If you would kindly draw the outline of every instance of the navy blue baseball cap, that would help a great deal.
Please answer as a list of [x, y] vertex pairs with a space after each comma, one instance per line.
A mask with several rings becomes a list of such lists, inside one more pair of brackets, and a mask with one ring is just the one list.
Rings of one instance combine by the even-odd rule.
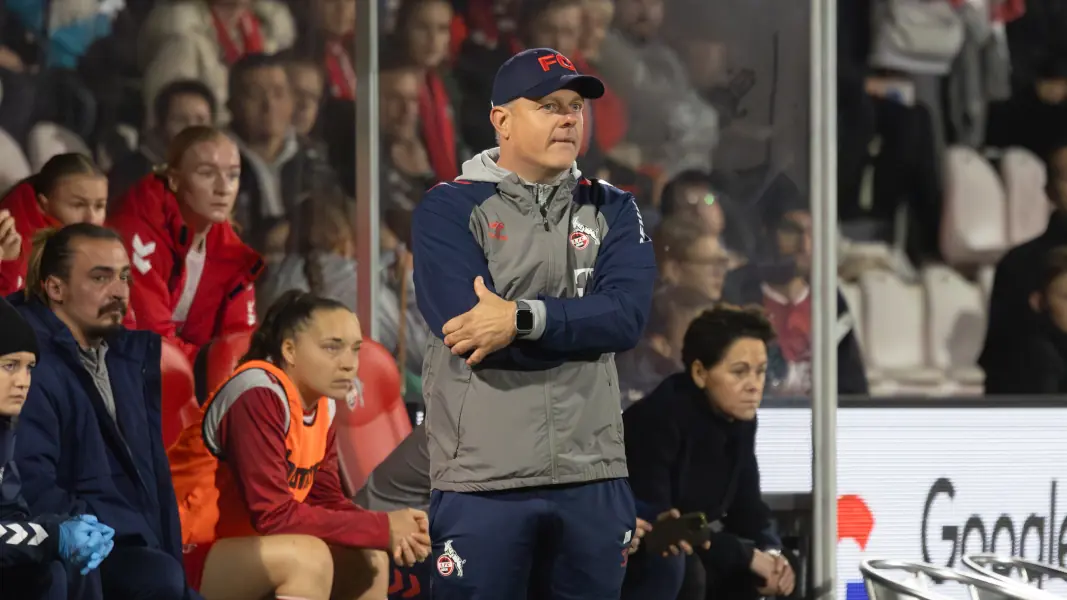
[[519, 52], [507, 60], [497, 71], [493, 85], [491, 99], [493, 106], [500, 106], [519, 98], [537, 99], [562, 89], [572, 90], [587, 99], [597, 99], [604, 95], [605, 87], [599, 79], [593, 76], [579, 74], [570, 60], [555, 50], [548, 48], [536, 48]]

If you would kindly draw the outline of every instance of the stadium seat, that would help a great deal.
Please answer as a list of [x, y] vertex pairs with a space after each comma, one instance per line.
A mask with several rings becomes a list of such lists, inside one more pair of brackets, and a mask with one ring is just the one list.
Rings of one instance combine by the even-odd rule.
[[997, 174], [988, 161], [971, 148], [951, 147], [946, 151], [945, 168], [945, 193], [940, 238], [940, 244], [944, 258], [951, 266], [981, 265], [995, 262], [1009, 246], [1006, 223], [1007, 208], [1004, 188]]
[[995, 265], [987, 265], [980, 268], [977, 274], [977, 278], [978, 284], [983, 294], [984, 300], [984, 305], [988, 308], [994, 281], [996, 268]]
[[4, 194], [13, 187], [32, 173], [30, 166], [24, 154], [16, 141], [5, 131], [0, 128], [0, 195]]
[[201, 348], [197, 356], [194, 367], [196, 397], [201, 404], [207, 400], [208, 396], [212, 393], [230, 377], [242, 357], [246, 354], [251, 340], [252, 331], [229, 334], [216, 339]]
[[926, 355], [931, 366], [944, 372], [952, 380], [967, 387], [977, 387], [978, 394], [985, 375], [976, 365], [986, 330], [986, 304], [979, 286], [968, 281], [953, 269], [941, 264], [924, 267], [921, 276], [923, 284], [927, 318], [926, 335]]
[[848, 283], [839, 280], [839, 287], [844, 297], [850, 313], [853, 318], [854, 325], [853, 330], [856, 334], [856, 338], [862, 349], [864, 343], [863, 330], [862, 324], [864, 323], [864, 307], [861, 289], [858, 283]]
[[344, 401], [339, 401], [336, 413], [338, 453], [346, 485], [351, 494], [362, 487], [371, 471], [412, 431], [411, 423], [401, 392], [401, 378], [394, 356], [383, 345], [365, 338], [360, 351], [360, 360], [356, 390]]
[[922, 393], [943, 383], [941, 372], [926, 366], [924, 343], [925, 318], [923, 304], [922, 288], [918, 285], [905, 282], [892, 273], [884, 271], [869, 271], [860, 278], [861, 298], [865, 309], [862, 333], [865, 343], [867, 367], [880, 379], [872, 378], [872, 389], [876, 393], [903, 392]]
[[1024, 148], [1010, 148], [1004, 154], [1000, 162], [1000, 171], [1005, 187], [1007, 202], [1007, 234], [1010, 245], [1015, 246], [1029, 241], [1044, 232], [1052, 207], [1046, 192], [1047, 173], [1045, 165], [1039, 157]]
[[27, 142], [27, 155], [33, 172], [37, 172], [49, 159], [56, 155], [66, 153], [80, 153], [91, 157], [91, 152], [84, 141], [71, 131], [57, 124], [49, 122], [40, 122], [29, 131]]
[[185, 355], [177, 346], [163, 341], [161, 351], [162, 397], [162, 428], [164, 446], [168, 447], [175, 442], [183, 428], [196, 420], [200, 410], [194, 394], [194, 386], [193, 369]]

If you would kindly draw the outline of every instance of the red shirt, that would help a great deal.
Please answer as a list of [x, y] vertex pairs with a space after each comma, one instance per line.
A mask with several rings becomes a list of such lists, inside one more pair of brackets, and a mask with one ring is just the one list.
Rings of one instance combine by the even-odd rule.
[[[338, 470], [335, 426], [331, 426], [327, 440], [327, 453], [314, 475], [314, 483], [304, 502], [297, 502], [288, 488], [287, 450], [285, 442], [287, 420], [284, 410], [275, 393], [266, 388], [253, 388], [239, 396], [237, 402], [225, 412], [218, 429], [217, 438], [231, 472], [238, 481], [255, 529], [262, 534], [302, 534], [316, 537], [329, 544], [358, 548], [388, 549], [390, 545], [390, 531], [387, 513], [370, 511], [357, 506], [344, 493]], [[308, 415], [308, 418], [326, 418], [326, 415]]]
[[126, 243], [132, 266], [132, 276], [129, 327], [154, 331], [181, 347], [192, 362], [201, 347], [216, 338], [231, 333], [253, 330], [257, 324], [253, 283], [262, 271], [263, 263], [258, 254], [242, 242], [229, 223], [213, 224], [206, 237], [204, 250], [206, 258], [191, 304], [183, 321], [176, 321], [174, 316], [186, 284], [186, 258], [192, 248], [193, 235], [181, 216], [177, 199], [158, 175], [148, 175], [130, 188], [121, 198], [109, 224], [121, 234]]
[[62, 226], [63, 225], [43, 212], [37, 200], [37, 193], [29, 182], [22, 182], [10, 190], [0, 202], [0, 210], [8, 210], [15, 221], [16, 228], [21, 237], [21, 252], [18, 258], [12, 260], [0, 261], [0, 296], [7, 296], [23, 288], [25, 281], [28, 261], [32, 248], [33, 237], [39, 230]]

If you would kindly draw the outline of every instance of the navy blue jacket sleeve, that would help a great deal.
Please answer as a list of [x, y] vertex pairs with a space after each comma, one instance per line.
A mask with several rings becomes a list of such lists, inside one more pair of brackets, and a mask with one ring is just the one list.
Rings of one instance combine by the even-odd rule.
[[762, 498], [759, 469], [755, 446], [755, 435], [756, 423], [752, 424], [753, 431], [752, 438], [742, 450], [745, 454], [743, 458], [744, 462], [740, 470], [736, 494], [727, 512], [725, 523], [728, 530], [747, 540], [751, 540], [759, 549], [781, 549], [781, 541], [773, 532], [770, 508]]
[[54, 516], [42, 516], [31, 519], [28, 508], [21, 494], [21, 483], [19, 473], [14, 462], [10, 462], [5, 465], [0, 464], [0, 568], [4, 568], [30, 564], [38, 564], [54, 560], [58, 554], [59, 526], [62, 518]]
[[[65, 432], [61, 426], [61, 417], [57, 410], [57, 403], [45, 385], [38, 381], [44, 379], [45, 373], [39, 369], [20, 415], [17, 428], [16, 457], [22, 478], [22, 490], [33, 514], [49, 514], [72, 515], [89, 513], [86, 502], [59, 486], [57, 482], [57, 468], [60, 463], [61, 449], [60, 444]], [[82, 476], [88, 483], [97, 478], [85, 472]], [[111, 486], [111, 481], [99, 481], [100, 486]]]
[[539, 297], [546, 306], [546, 328], [538, 343], [540, 348], [558, 352], [579, 353], [623, 352], [634, 348], [640, 339], [649, 315], [657, 272], [653, 247], [645, 232], [641, 214], [632, 195], [600, 182], [610, 199], [601, 208], [609, 227], [595, 264], [591, 284], [582, 298]]
[[[414, 212], [412, 223], [412, 250], [414, 261], [414, 278], [418, 307], [429, 328], [438, 339], [443, 339], [442, 328], [447, 321], [474, 308], [478, 301], [473, 287], [475, 278], [481, 275], [488, 289], [496, 293], [485, 255], [470, 230], [470, 218], [474, 205], [449, 187], [456, 184], [440, 184], [428, 192]], [[532, 370], [548, 369], [562, 364], [562, 357], [536, 351], [530, 342], [516, 341], [508, 347], [494, 353], [481, 362], [481, 367]]]
[[147, 413], [152, 433], [151, 438], [154, 442], [151, 448], [157, 486], [157, 497], [161, 512], [160, 517], [161, 545], [163, 550], [169, 553], [179, 562], [183, 562], [182, 549], [182, 539], [179, 514], [168, 461], [162, 440], [161, 405], [161, 391], [153, 395], [148, 393], [147, 397], [157, 402], [148, 402]]

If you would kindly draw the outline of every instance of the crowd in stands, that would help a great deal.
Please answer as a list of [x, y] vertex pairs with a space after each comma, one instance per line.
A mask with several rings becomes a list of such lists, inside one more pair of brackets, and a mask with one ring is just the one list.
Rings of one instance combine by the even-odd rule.
[[[254, 324], [254, 298], [262, 306], [292, 287], [321, 292], [354, 306], [356, 267], [354, 259], [355, 104], [359, 99], [353, 56], [357, 14], [354, 0], [54, 0], [6, 3], [0, 25], [0, 130], [5, 151], [0, 183], [27, 250], [33, 232], [49, 224], [102, 220], [100, 182], [107, 176], [107, 219], [126, 234], [130, 251], [154, 252], [152, 300], [134, 297], [134, 318], [195, 350], [217, 335]], [[638, 350], [626, 357], [625, 398], [637, 399], [680, 364], [676, 340], [686, 315], [720, 301], [765, 306], [779, 335], [769, 393], [794, 396], [810, 394], [811, 307], [807, 284], [811, 258], [807, 131], [807, 13], [794, 7], [679, 0], [396, 0], [382, 3], [380, 12], [381, 234], [379, 337], [387, 347], [402, 354], [409, 401], [418, 405], [422, 353], [429, 332], [417, 309], [409, 255], [411, 214], [427, 188], [460, 175], [462, 162], [495, 142], [487, 114], [493, 76], [504, 59], [523, 47], [553, 47], [578, 69], [606, 81], [605, 97], [587, 105], [579, 168], [636, 195], [656, 245], [662, 276], [655, 321]], [[981, 393], [985, 374], [999, 370], [1021, 339], [1018, 323], [1041, 329], [1027, 298], [1036, 290], [1038, 266], [1051, 248], [1067, 243], [1062, 222], [1067, 159], [1067, 15], [1055, 0], [937, 0], [918, 8], [933, 25], [922, 46], [906, 47], [895, 34], [915, 26], [893, 17], [895, 7], [910, 0], [872, 0], [839, 6], [838, 107], [841, 392], [849, 393]], [[181, 201], [194, 181], [170, 175], [145, 178], [175, 159], [175, 137], [189, 126], [220, 126], [235, 144], [238, 197], [230, 216], [234, 253], [222, 274], [198, 264], [204, 252], [189, 252], [184, 265], [164, 257], [164, 246], [179, 257], [195, 241], [178, 231], [134, 232], [137, 219], [153, 219], [165, 188]], [[192, 302], [181, 291], [196, 288], [200, 273], [226, 287], [227, 316], [208, 323], [184, 323]], [[3, 266], [3, 291], [18, 290], [26, 251]], [[1002, 254], [1008, 263], [1030, 265], [992, 270]], [[1022, 381], [996, 391], [1032, 389]]]
[[[617, 356], [622, 406], [638, 402], [683, 369], [684, 336], [696, 317], [721, 304], [761, 306], [772, 326], [766, 394], [810, 396], [812, 359], [812, 198], [808, 193], [809, 13], [795, 3], [767, 0], [388, 0], [380, 2], [380, 264], [355, 264], [355, 104], [361, 100], [354, 58], [356, 0], [6, 0], [0, 11], [0, 290], [42, 337], [41, 357], [19, 442], [40, 466], [21, 475], [30, 510], [42, 514], [94, 513], [117, 537], [114, 553], [100, 568], [102, 590], [154, 589], [153, 598], [192, 598], [184, 577], [126, 578], [130, 572], [179, 573], [182, 556], [174, 494], [156, 414], [162, 401], [144, 383], [161, 378], [155, 332], [198, 372], [196, 399], [203, 404], [232, 373], [207, 377], [215, 361], [233, 335], [246, 340], [296, 289], [329, 298], [338, 315], [355, 309], [357, 269], [369, 269], [380, 279], [375, 342], [398, 358], [398, 391], [419, 413], [423, 357], [433, 333], [417, 307], [412, 262], [412, 214], [428, 188], [461, 175], [464, 162], [496, 143], [488, 112], [496, 68], [521, 48], [552, 47], [575, 69], [604, 79], [605, 97], [586, 104], [578, 169], [635, 195], [655, 249], [659, 281], [646, 331], [635, 349]], [[1067, 394], [1067, 4], [1057, 0], [866, 0], [838, 3], [838, 387], [842, 394]], [[226, 445], [227, 419], [246, 417], [285, 427], [297, 405], [260, 415], [226, 414], [221, 404], [210, 443]], [[345, 535], [344, 531], [289, 529], [285, 518], [262, 507], [257, 523], [277, 534]], [[83, 486], [82, 470], [103, 482], [96, 504], [72, 506], [63, 491]], [[318, 473], [333, 486], [322, 495], [306, 491], [323, 510], [345, 510], [338, 473]], [[66, 249], [78, 235], [96, 243], [94, 268], [79, 271]], [[350, 539], [386, 551], [379, 514]], [[229, 440], [234, 451], [286, 453], [277, 439]], [[119, 344], [88, 344], [119, 320], [130, 332]], [[293, 470], [336, 460], [320, 426], [321, 448]], [[106, 424], [74, 450], [56, 435]], [[333, 393], [329, 383], [285, 374], [316, 397]], [[417, 513], [405, 524], [411, 556], [421, 553]], [[323, 590], [291, 573], [297, 594], [318, 598]], [[414, 490], [384, 510], [422, 506]], [[306, 305], [289, 332], [314, 322]], [[353, 323], [339, 319], [314, 326], [342, 331]], [[365, 479], [398, 439], [361, 472]], [[125, 453], [110, 452], [116, 438], [131, 444]], [[921, 19], [897, 19], [901, 11], [919, 11]], [[248, 355], [262, 362], [284, 350]], [[125, 413], [115, 398], [134, 398]], [[264, 479], [257, 471], [229, 476]]]

